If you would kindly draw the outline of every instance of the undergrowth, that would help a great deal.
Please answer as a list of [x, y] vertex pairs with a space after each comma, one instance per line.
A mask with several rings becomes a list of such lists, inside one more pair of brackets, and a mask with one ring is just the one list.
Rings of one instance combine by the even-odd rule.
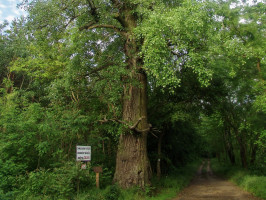
[[53, 171], [41, 169], [30, 173], [25, 176], [18, 177], [17, 182], [21, 185], [18, 189], [8, 193], [3, 193], [0, 189], [0, 200], [25, 200], [23, 199], [32, 200], [55, 200], [53, 199], [62, 200], [164, 200], [173, 198], [186, 186], [187, 186], [195, 174], [195, 173], [200, 162], [194, 162], [181, 168], [175, 168], [167, 175], [162, 177], [160, 180], [155, 176], [152, 180], [152, 185], [142, 188], [134, 187], [130, 189], [124, 190], [115, 185], [111, 185], [112, 177], [105, 170], [100, 179], [101, 189], [97, 189], [95, 186], [95, 175], [93, 172], [89, 173], [70, 163], [66, 163], [63, 168], [54, 169]]
[[256, 196], [261, 198], [266, 199], [266, 177], [264, 174], [260, 173], [254, 173], [254, 171], [244, 169], [238, 166], [233, 166], [229, 164], [225, 163], [220, 163], [215, 159], [213, 159], [211, 163], [212, 163], [212, 168], [215, 174], [226, 178], [233, 182], [239, 186], [243, 189], [249, 192], [250, 192]]
[[126, 190], [122, 190], [120, 195], [119, 200], [165, 200], [173, 198], [185, 187], [188, 185], [194, 176], [196, 172], [199, 162], [194, 162], [181, 168], [175, 169], [171, 171], [168, 175], [162, 177], [160, 180], [156, 177], [153, 178], [152, 182], [152, 186], [148, 186], [144, 189], [137, 188], [133, 188]]

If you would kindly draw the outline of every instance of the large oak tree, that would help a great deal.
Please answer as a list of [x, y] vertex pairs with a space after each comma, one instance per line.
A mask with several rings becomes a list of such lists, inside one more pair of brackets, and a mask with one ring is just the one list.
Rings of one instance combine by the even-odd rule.
[[[121, 88], [116, 95], [121, 95], [121, 101], [122, 109], [120, 114], [115, 114], [109, 118], [102, 119], [101, 122], [114, 121], [123, 124], [124, 128], [120, 137], [117, 154], [114, 181], [123, 187], [129, 187], [133, 185], [144, 186], [150, 183], [151, 172], [149, 160], [147, 154], [147, 136], [151, 128], [147, 116], [147, 92], [148, 82], [156, 79], [156, 85], [162, 87], [174, 88], [179, 85], [181, 72], [188, 66], [197, 74], [201, 83], [207, 85], [212, 73], [210, 63], [215, 59], [210, 52], [211, 47], [214, 43], [214, 32], [218, 30], [213, 23], [213, 10], [208, 3], [200, 3], [196, 1], [135, 0], [38, 0], [36, 1], [24, 1], [23, 5], [29, 12], [28, 22], [34, 39], [40, 42], [45, 41], [46, 46], [63, 43], [67, 47], [72, 46], [72, 52], [69, 56], [69, 60], [73, 60], [78, 56], [87, 68], [84, 77], [89, 83], [94, 80], [99, 80], [103, 77], [108, 77], [107, 81], [112, 82], [114, 77], [102, 74], [116, 71], [120, 79], [118, 81]], [[108, 89], [117, 91], [111, 86], [104, 85]]]

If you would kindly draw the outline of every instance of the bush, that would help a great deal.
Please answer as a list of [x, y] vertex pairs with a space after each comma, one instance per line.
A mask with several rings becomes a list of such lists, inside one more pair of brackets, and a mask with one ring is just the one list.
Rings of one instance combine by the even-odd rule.
[[258, 176], [252, 175], [254, 176], [248, 175], [246, 175], [244, 179], [240, 184], [244, 189], [249, 191], [264, 199], [266, 199], [266, 189], [265, 191], [266, 185], [266, 177], [264, 176]]
[[67, 163], [62, 167], [51, 170], [40, 169], [29, 173], [28, 177], [22, 185], [20, 189], [21, 193], [17, 199], [33, 199], [36, 197], [43, 199], [72, 199], [79, 190], [83, 190], [90, 187], [94, 185], [94, 181], [88, 172], [88, 170], [81, 170], [79, 166], [74, 163]]
[[118, 186], [117, 185], [113, 185], [108, 187], [107, 187], [105, 195], [104, 194], [105, 200], [118, 200], [121, 194], [121, 192]]
[[212, 160], [212, 168], [214, 172], [218, 175], [222, 176], [232, 181], [247, 191], [251, 192], [252, 193], [256, 196], [261, 198], [266, 199], [266, 189], [265, 191], [266, 185], [266, 176], [262, 175], [254, 175], [254, 171], [248, 170], [246, 170], [237, 166], [232, 166], [228, 164], [224, 163], [220, 163], [219, 164], [217, 160]]

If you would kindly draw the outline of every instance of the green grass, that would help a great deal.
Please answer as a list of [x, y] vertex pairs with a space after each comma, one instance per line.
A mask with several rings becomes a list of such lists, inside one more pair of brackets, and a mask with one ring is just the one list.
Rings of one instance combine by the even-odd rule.
[[112, 185], [100, 190], [94, 189], [82, 193], [74, 200], [168, 200], [172, 199], [177, 196], [180, 191], [189, 184], [191, 180], [194, 176], [196, 172], [200, 162], [194, 162], [188, 165], [187, 165], [182, 168], [176, 169], [170, 173], [166, 176], [163, 176], [159, 181], [157, 177], [153, 178], [152, 182], [152, 186], [148, 186], [144, 189], [136, 187], [130, 189], [124, 190], [114, 185]]
[[169, 200], [177, 196], [180, 191], [190, 183], [196, 172], [200, 162], [194, 162], [188, 165], [187, 165], [182, 168], [176, 169], [173, 171], [167, 176], [162, 177], [159, 181], [156, 177], [152, 180], [152, 186], [150, 187], [146, 187], [145, 190], [135, 188], [127, 190], [123, 190], [120, 199], [123, 200]]
[[219, 175], [228, 179], [236, 184], [245, 190], [252, 193], [252, 194], [263, 199], [266, 199], [266, 176], [260, 175], [255, 175], [252, 171], [241, 168], [236, 166], [232, 166], [228, 164], [224, 164], [220, 163], [216, 160], [212, 160], [212, 168], [215, 174]]
[[[76, 176], [74, 168], [71, 172], [62, 174], [56, 171], [51, 172], [49, 171], [38, 171], [34, 173], [26, 180], [25, 178], [23, 187], [19, 190], [9, 194], [3, 194], [0, 190], [0, 200], [25, 200], [23, 199], [36, 200], [40, 199], [47, 200], [51, 200], [55, 199], [62, 200], [169, 200], [177, 196], [180, 191], [189, 184], [191, 180], [194, 176], [200, 163], [201, 162], [193, 162], [181, 168], [171, 170], [167, 176], [163, 176], [159, 181], [157, 177], [153, 178], [151, 186], [146, 186], [145, 189], [136, 187], [130, 189], [124, 190], [115, 185], [107, 185], [110, 181], [104, 185], [103, 183], [101, 189], [97, 189], [93, 184], [94, 178], [89, 176], [80, 180], [80, 189], [77, 195], [76, 186], [69, 183], [75, 184], [75, 181], [69, 182], [69, 178], [71, 181]], [[87, 180], [87, 182], [83, 181]]]

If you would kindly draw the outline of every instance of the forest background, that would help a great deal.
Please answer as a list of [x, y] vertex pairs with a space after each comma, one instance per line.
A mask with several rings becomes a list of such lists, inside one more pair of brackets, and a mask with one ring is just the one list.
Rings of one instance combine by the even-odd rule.
[[[5, 21], [0, 27], [0, 199], [109, 199], [128, 198], [121, 188], [131, 188], [144, 198], [158, 195], [163, 188], [185, 184], [191, 177], [192, 168], [188, 167], [201, 157], [210, 158], [216, 157], [220, 162], [244, 169], [250, 175], [249, 186], [265, 185], [265, 146], [266, 142], [265, 121], [266, 104], [265, 89], [265, 28], [266, 20], [264, 3], [249, 4], [235, 1], [224, 1], [110, 0], [64, 0], [30, 1], [24, 0], [19, 6], [28, 12], [28, 16], [16, 19], [9, 26]], [[76, 145], [90, 145], [92, 149], [92, 159], [88, 170], [81, 170], [75, 159]], [[102, 166], [101, 182], [102, 192], [95, 191], [95, 180], [92, 166]], [[257, 194], [266, 199], [265, 191]], [[174, 179], [181, 182], [173, 183]]]

